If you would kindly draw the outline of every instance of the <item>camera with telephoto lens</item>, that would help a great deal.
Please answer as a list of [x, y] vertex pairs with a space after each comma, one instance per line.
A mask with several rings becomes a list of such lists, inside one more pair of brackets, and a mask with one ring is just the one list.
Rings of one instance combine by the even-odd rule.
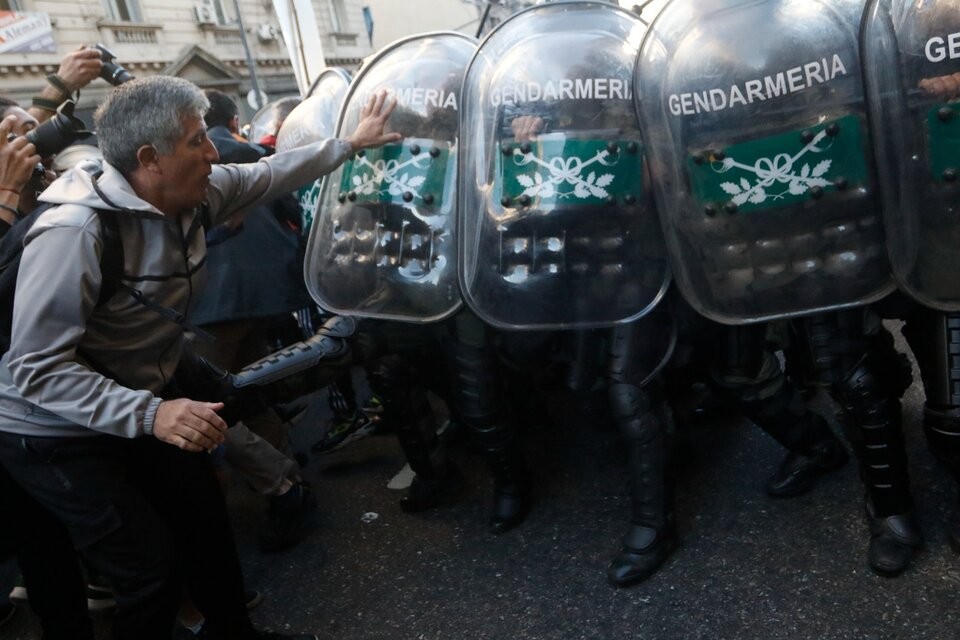
[[[90, 136], [92, 132], [86, 129], [86, 124], [74, 115], [75, 102], [68, 100], [61, 104], [54, 116], [26, 134], [26, 139], [36, 147], [36, 153], [43, 158], [50, 157], [61, 151], [75, 142]], [[8, 141], [17, 136], [11, 133], [8, 137]]]
[[94, 46], [101, 54], [102, 65], [100, 77], [115, 86], [119, 85], [134, 79], [134, 76], [124, 68], [115, 62], [116, 58], [115, 54], [102, 44], [99, 43]]

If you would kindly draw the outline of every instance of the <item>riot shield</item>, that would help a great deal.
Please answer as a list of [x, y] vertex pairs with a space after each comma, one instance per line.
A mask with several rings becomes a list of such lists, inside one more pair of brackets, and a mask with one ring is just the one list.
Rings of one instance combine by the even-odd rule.
[[637, 108], [648, 149], [656, 199], [678, 286], [691, 305], [705, 316], [731, 325], [856, 306], [874, 301], [893, 290], [874, 171], [859, 64], [857, 32], [862, 6], [859, 0], [674, 0], [658, 15], [645, 36], [635, 73]]
[[250, 122], [249, 141], [255, 144], [262, 144], [272, 147], [276, 147], [276, 137], [286, 118], [301, 101], [299, 97], [292, 96], [278, 99], [264, 106], [253, 115]]
[[960, 0], [910, 1], [900, 0], [876, 0], [867, 7], [862, 32], [863, 66], [882, 196], [889, 254], [894, 274], [900, 288], [925, 305], [947, 311], [960, 311], [960, 221], [957, 217], [960, 206], [960, 81]]
[[[311, 88], [308, 97], [293, 109], [283, 122], [277, 135], [276, 149], [279, 152], [333, 137], [335, 133], [337, 117], [350, 83], [350, 75], [343, 69], [331, 67], [321, 71]], [[306, 234], [311, 227], [322, 184], [322, 179], [300, 188], [296, 193], [301, 209], [302, 228]]]
[[461, 286], [467, 303], [485, 322], [507, 329], [565, 329], [610, 326], [639, 318], [652, 309], [666, 291], [670, 279], [666, 253], [644, 165], [644, 144], [632, 105], [632, 69], [645, 26], [634, 14], [602, 2], [554, 2], [533, 7], [498, 26], [483, 42], [467, 70], [463, 94], [460, 208]]
[[387, 90], [399, 103], [387, 123], [388, 130], [401, 132], [405, 137], [401, 143], [359, 152], [325, 180], [308, 243], [305, 270], [308, 290], [321, 307], [341, 314], [414, 322], [438, 321], [452, 315], [462, 304], [456, 273], [456, 158], [459, 141], [459, 102], [464, 71], [477, 46], [474, 40], [456, 32], [422, 34], [395, 42], [374, 55], [353, 80], [338, 121], [337, 135], [346, 135], [356, 127], [361, 109], [378, 90]]

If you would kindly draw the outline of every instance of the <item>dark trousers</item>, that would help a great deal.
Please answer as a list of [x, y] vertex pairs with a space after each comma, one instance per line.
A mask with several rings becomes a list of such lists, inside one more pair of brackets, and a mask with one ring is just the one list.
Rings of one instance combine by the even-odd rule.
[[0, 513], [6, 514], [0, 541], [0, 558], [15, 552], [28, 594], [31, 607], [40, 619], [44, 640], [94, 640], [93, 627], [87, 611], [85, 583], [78, 560], [65, 527], [26, 493], [0, 465]]
[[83, 438], [41, 438], [20, 436], [0, 433], [0, 461], [21, 486], [65, 525], [72, 543], [92, 570], [109, 578], [118, 605], [113, 627], [115, 640], [169, 640], [184, 584], [208, 623], [213, 638], [245, 639], [252, 631], [244, 606], [242, 575], [223, 496], [207, 455], [187, 453], [148, 436], [131, 440], [110, 436]]

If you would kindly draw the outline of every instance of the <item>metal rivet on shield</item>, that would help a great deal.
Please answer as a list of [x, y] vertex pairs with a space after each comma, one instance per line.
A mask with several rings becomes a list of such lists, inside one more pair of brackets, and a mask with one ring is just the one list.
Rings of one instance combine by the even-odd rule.
[[500, 201], [502, 206], [504, 207], [508, 207], [511, 205], [512, 201], [510, 197], [508, 196], [503, 196]]
[[814, 139], [815, 135], [812, 131], [806, 130], [801, 133], [800, 138], [802, 143], [806, 144], [810, 143]]
[[525, 194], [521, 196], [520, 195], [519, 201], [522, 206], [528, 206], [531, 202], [531, 198], [529, 195]]
[[422, 199], [425, 204], [429, 205], [433, 203], [435, 198], [432, 194], [425, 194]]
[[421, 147], [416, 144], [414, 144], [410, 146], [410, 151], [412, 155], [419, 155], [421, 151]]
[[632, 141], [627, 143], [626, 148], [628, 152], [632, 154], [637, 152], [639, 148], [638, 144]]
[[945, 182], [956, 182], [958, 175], [956, 170], [952, 168], [948, 168], [943, 171], [942, 177]]
[[832, 123], [824, 129], [828, 136], [835, 137], [839, 134], [840, 130], [839, 125], [835, 123]]
[[636, 201], [636, 197], [631, 194], [627, 194], [624, 198], [625, 203], [629, 205], [633, 205]]
[[810, 189], [810, 194], [813, 199], [819, 199], [823, 197], [824, 193], [823, 188], [819, 186], [815, 186]]
[[723, 205], [724, 210], [727, 214], [731, 214], [731, 215], [736, 213], [738, 208], [736, 204], [732, 202], [729, 202]]
[[520, 150], [523, 154], [527, 154], [531, 152], [532, 148], [532, 146], [527, 142], [526, 142], [522, 144], [521, 143]]
[[502, 143], [501, 146], [501, 152], [505, 155], [510, 155], [513, 153], [513, 149], [511, 145], [508, 143]]
[[407, 191], [402, 194], [402, 199], [406, 202], [411, 202], [413, 199], [413, 195], [411, 192]]
[[612, 142], [610, 142], [607, 146], [607, 151], [611, 154], [617, 154], [619, 151], [619, 147], [616, 143]]
[[717, 210], [715, 206], [711, 205], [707, 205], [704, 210], [705, 215], [709, 217], [713, 217], [717, 214]]
[[691, 158], [694, 163], [694, 164], [701, 165], [703, 164], [705, 159], [703, 154], [701, 153], [694, 153]]
[[834, 186], [839, 190], [845, 190], [848, 188], [849, 184], [847, 179], [843, 177], [839, 177], [834, 180]]
[[945, 122], [949, 121], [954, 117], [954, 112], [951, 108], [947, 107], [941, 107], [937, 112], [937, 116], [940, 121]]
[[347, 197], [351, 202], [356, 201], [357, 197], [356, 193], [352, 191], [348, 193]]
[[721, 150], [716, 150], [718, 151], [713, 152], [712, 157], [714, 161], [723, 161], [726, 157], [725, 152]]
[[438, 147], [434, 146], [429, 151], [429, 155], [434, 158], [438, 157], [439, 156], [441, 151]]
[[341, 193], [340, 193], [337, 198], [340, 203], [345, 203], [347, 198], [345, 194]]

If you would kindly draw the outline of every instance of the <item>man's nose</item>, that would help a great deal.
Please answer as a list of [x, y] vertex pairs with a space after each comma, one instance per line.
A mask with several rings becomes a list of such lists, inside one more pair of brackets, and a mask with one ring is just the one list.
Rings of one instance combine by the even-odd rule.
[[219, 159], [219, 155], [216, 148], [209, 138], [206, 141], [207, 148], [206, 153], [206, 159], [210, 162], [214, 164], [218, 163]]

